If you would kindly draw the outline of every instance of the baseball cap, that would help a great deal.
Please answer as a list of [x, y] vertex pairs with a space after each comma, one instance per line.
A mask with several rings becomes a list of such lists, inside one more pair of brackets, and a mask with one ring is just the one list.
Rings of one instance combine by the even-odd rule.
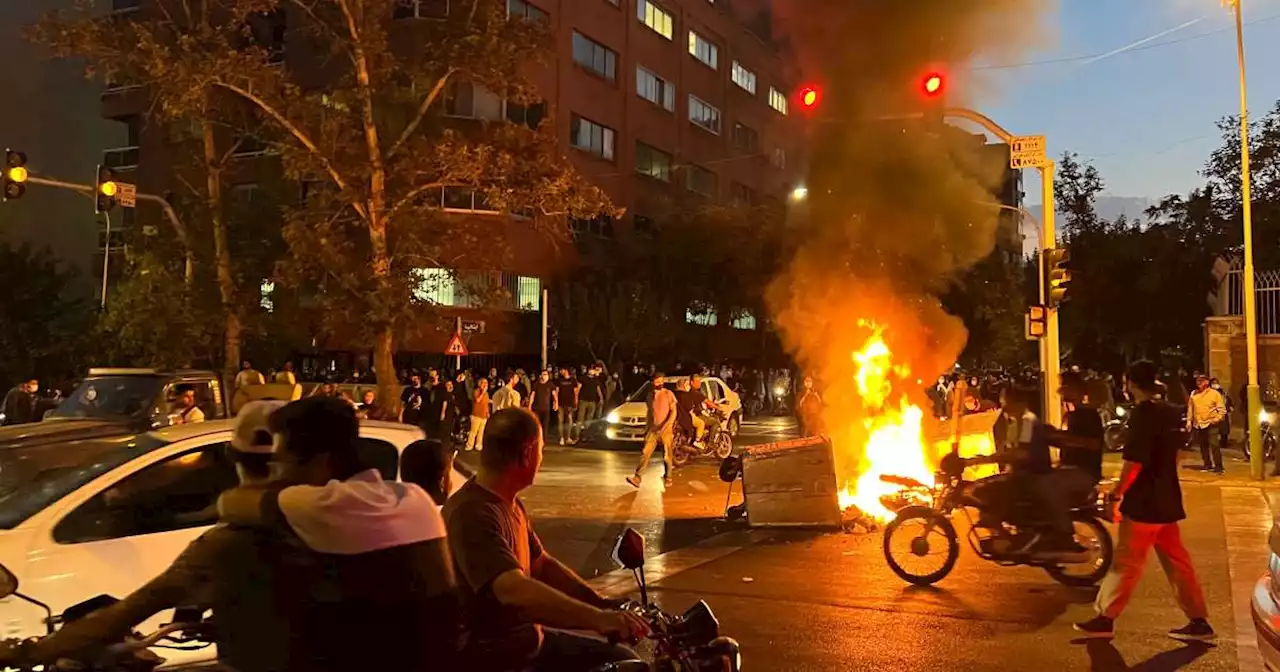
[[254, 401], [243, 406], [233, 422], [233, 433], [231, 445], [237, 451], [255, 454], [271, 454], [274, 450], [273, 438], [268, 422], [271, 415], [288, 404], [284, 401]]

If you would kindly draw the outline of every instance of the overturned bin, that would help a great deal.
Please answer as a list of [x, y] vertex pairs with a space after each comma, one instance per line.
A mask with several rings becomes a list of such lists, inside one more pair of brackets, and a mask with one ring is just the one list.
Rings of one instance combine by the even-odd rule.
[[[840, 527], [844, 521], [839, 502], [840, 481], [837, 477], [834, 451], [827, 437], [812, 437], [747, 447], [742, 454], [743, 487], [748, 521], [754, 527]], [[993, 449], [992, 428], [998, 416], [997, 412], [965, 415], [958, 423], [927, 420], [924, 428], [925, 442], [940, 456], [951, 451], [958, 438], [960, 454], [965, 457], [987, 454]]]

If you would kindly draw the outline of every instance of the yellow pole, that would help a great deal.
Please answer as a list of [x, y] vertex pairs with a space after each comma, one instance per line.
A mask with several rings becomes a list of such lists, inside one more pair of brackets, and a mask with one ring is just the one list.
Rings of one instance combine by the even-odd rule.
[[1243, 285], [1247, 367], [1247, 416], [1248, 439], [1251, 452], [1251, 476], [1257, 480], [1265, 480], [1265, 456], [1263, 451], [1258, 413], [1263, 409], [1258, 379], [1255, 275], [1253, 259], [1250, 151], [1248, 121], [1246, 65], [1244, 45], [1241, 0], [1228, 0], [1233, 7], [1236, 27], [1240, 85], [1241, 161], [1244, 257]]
[[1056, 428], [1062, 425], [1062, 404], [1059, 392], [1060, 380], [1059, 310], [1047, 307], [1049, 287], [1044, 286], [1045, 270], [1044, 250], [1056, 248], [1056, 206], [1054, 196], [1055, 162], [1049, 159], [1039, 170], [1042, 181], [1042, 201], [1044, 209], [1041, 224], [1041, 302], [1046, 305], [1046, 333], [1041, 342], [1041, 354], [1043, 377], [1044, 421]]

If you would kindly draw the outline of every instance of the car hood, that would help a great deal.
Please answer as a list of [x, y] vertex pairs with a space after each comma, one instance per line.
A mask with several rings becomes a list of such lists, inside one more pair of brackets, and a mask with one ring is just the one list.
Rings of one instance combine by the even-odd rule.
[[130, 423], [121, 421], [88, 419], [70, 419], [66, 420], [49, 420], [42, 422], [0, 427], [0, 448], [23, 447], [51, 443], [58, 443], [97, 438], [132, 434], [137, 433]]
[[620, 417], [639, 416], [646, 416], [648, 411], [646, 403], [635, 401], [630, 402], [626, 402], [616, 407], [613, 411]]

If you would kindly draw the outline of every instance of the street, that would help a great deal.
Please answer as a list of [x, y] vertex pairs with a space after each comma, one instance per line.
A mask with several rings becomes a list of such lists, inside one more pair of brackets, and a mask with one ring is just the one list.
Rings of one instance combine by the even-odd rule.
[[[1202, 581], [1219, 638], [1216, 646], [1183, 646], [1163, 634], [1185, 621], [1154, 558], [1137, 595], [1118, 625], [1115, 643], [1077, 641], [1071, 623], [1091, 617], [1094, 591], [1061, 587], [1040, 570], [1001, 567], [980, 560], [965, 546], [955, 571], [935, 588], [911, 588], [891, 573], [882, 556], [880, 535], [806, 530], [755, 530], [722, 520], [726, 487], [717, 477], [715, 461], [701, 461], [680, 470], [670, 491], [661, 489], [659, 461], [639, 492], [624, 482], [639, 454], [548, 446], [542, 473], [524, 500], [548, 549], [609, 593], [634, 593], [634, 584], [628, 572], [612, 572], [611, 547], [618, 532], [629, 525], [646, 535], [651, 560], [646, 570], [655, 600], [671, 610], [680, 611], [700, 599], [708, 600], [722, 623], [722, 632], [741, 641], [746, 670], [1100, 670], [1260, 670], [1248, 613], [1248, 591], [1267, 566], [1266, 536], [1271, 520], [1263, 490], [1245, 479], [1239, 462], [1226, 477], [1210, 477], [1186, 470], [1184, 489], [1189, 518], [1182, 527]], [[772, 419], [743, 425], [742, 446], [786, 438], [793, 429], [786, 420]], [[1118, 470], [1118, 458], [1108, 457], [1108, 472]]]

